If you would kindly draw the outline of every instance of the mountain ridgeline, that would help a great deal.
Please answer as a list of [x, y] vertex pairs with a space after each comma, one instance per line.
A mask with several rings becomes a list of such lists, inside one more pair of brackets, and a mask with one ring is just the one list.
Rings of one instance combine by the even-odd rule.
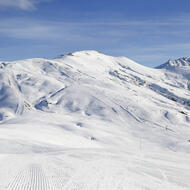
[[[83, 51], [73, 53], [50, 60], [37, 58], [12, 62], [0, 63], [0, 119], [2, 122], [22, 114], [36, 111], [47, 112], [68, 112], [81, 114], [83, 113], [87, 116], [96, 115], [102, 119], [108, 118], [112, 115], [117, 116], [117, 112], [123, 112], [122, 107], [130, 107], [127, 102], [134, 103], [134, 105], [141, 113], [146, 112], [144, 105], [140, 105], [136, 100], [136, 98], [148, 100], [150, 105], [160, 110], [161, 102], [164, 101], [168, 102], [169, 104], [180, 105], [176, 111], [177, 113], [184, 112], [188, 112], [190, 104], [190, 98], [188, 95], [190, 89], [189, 76], [190, 58], [183, 58], [172, 61], [170, 60], [164, 64], [154, 69], [148, 68], [138, 64], [124, 57], [113, 57], [102, 54], [96, 51]], [[162, 117], [163, 112], [158, 115]], [[146, 118], [140, 117], [141, 119], [146, 120]], [[134, 114], [139, 118], [138, 114]], [[186, 118], [189, 118], [187, 113]], [[187, 123], [190, 120], [186, 119]], [[132, 101], [130, 99], [134, 97]]]

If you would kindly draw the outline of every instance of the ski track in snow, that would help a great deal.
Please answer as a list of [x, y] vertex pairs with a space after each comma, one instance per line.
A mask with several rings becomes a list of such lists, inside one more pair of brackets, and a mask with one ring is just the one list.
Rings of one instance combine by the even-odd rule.
[[7, 189], [10, 190], [21, 190], [34, 189], [38, 190], [49, 189], [53, 189], [51, 184], [51, 186], [50, 187], [50, 183], [41, 167], [38, 165], [30, 165], [29, 168], [23, 171], [19, 172], [17, 176], [13, 179], [11, 183], [9, 184]]
[[[155, 190], [166, 189], [187, 190], [189, 189], [187, 172], [185, 173], [186, 177], [186, 184], [181, 183], [180, 178], [177, 177], [178, 168], [175, 165], [171, 166], [167, 166], [168, 160], [163, 161], [153, 160], [147, 157], [147, 159], [139, 155], [138, 157], [130, 154], [126, 157], [121, 156], [116, 159], [113, 153], [103, 154], [99, 152], [91, 152], [91, 154], [84, 153], [84, 156], [74, 151], [69, 151], [67, 154], [66, 150], [64, 154], [56, 152], [56, 155], [44, 155], [38, 154], [26, 156], [24, 155], [15, 155], [14, 159], [9, 155], [6, 161], [12, 161], [12, 166], [6, 166], [6, 170], [13, 173], [6, 178], [4, 178], [5, 182], [5, 186], [1, 186], [1, 190], [68, 190], [105, 190], [103, 189], [122, 190], [128, 189], [137, 190]], [[0, 174], [0, 182], [4, 177]], [[24, 163], [25, 159], [29, 163]], [[170, 178], [167, 178], [169, 174]], [[175, 174], [176, 176], [171, 176]]]

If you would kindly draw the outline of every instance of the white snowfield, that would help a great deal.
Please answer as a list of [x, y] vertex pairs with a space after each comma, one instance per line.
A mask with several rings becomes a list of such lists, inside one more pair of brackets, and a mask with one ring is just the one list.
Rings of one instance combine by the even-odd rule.
[[113, 57], [102, 54], [96, 51], [82, 51], [66, 55], [52, 60], [39, 58], [0, 63], [0, 190], [190, 190], [190, 59], [184, 58], [174, 61], [170, 61], [156, 69], [148, 68], [124, 57]]

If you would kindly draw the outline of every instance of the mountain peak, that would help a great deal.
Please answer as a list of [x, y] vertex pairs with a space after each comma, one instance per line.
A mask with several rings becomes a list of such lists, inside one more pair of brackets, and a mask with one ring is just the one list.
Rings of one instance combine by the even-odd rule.
[[101, 54], [101, 52], [97, 50], [84, 50], [82, 51], [78, 51], [74, 52], [70, 53], [72, 52], [65, 54], [61, 54], [56, 58], [61, 58], [65, 56], [76, 56], [85, 54], [86, 55], [94, 55]]
[[184, 58], [179, 58], [175, 60], [169, 59], [171, 60], [169, 60], [165, 63], [155, 68], [160, 69], [166, 69], [170, 70], [171, 69], [185, 67], [190, 66], [190, 57], [182, 57]]

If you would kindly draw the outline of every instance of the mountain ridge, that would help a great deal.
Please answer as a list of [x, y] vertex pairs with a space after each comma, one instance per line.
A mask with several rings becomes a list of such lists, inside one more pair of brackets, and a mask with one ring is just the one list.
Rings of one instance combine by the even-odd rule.
[[[173, 100], [181, 99], [177, 95], [166, 90], [167, 89], [175, 86], [182, 89], [189, 89], [189, 83], [187, 80], [185, 83], [186, 78], [182, 75], [178, 75], [179, 73], [175, 76], [171, 73], [166, 72], [158, 69], [149, 68], [138, 64], [130, 59], [123, 57], [113, 57], [105, 55], [97, 51], [83, 51], [71, 53], [67, 55], [54, 59], [48, 59], [36, 58], [4, 63], [1, 63], [1, 70], [5, 70], [6, 74], [2, 74], [6, 79], [8, 86], [7, 90], [11, 90], [13, 87], [17, 94], [22, 94], [22, 97], [25, 96], [25, 92], [23, 93], [23, 89], [28, 88], [28, 84], [31, 91], [34, 86], [30, 86], [30, 83], [37, 84], [41, 79], [46, 84], [53, 83], [49, 86], [55, 85], [56, 89], [56, 85], [61, 86], [56, 90], [62, 92], [62, 89], [64, 89], [72, 84], [82, 81], [85, 85], [89, 79], [94, 81], [95, 83], [100, 80], [109, 81], [114, 79], [114, 85], [116, 84], [115, 82], [131, 84], [137, 84], [141, 86], [145, 86], [149, 89], [154, 91], [166, 97], [171, 97], [172, 101]], [[169, 80], [177, 77], [182, 79], [182, 84], [175, 79], [177, 84], [172, 84], [167, 87], [167, 85], [161, 86], [156, 81], [154, 82], [156, 78], [160, 80], [159, 76], [164, 80]], [[40, 105], [45, 105], [45, 102], [40, 103], [40, 100], [43, 99], [43, 95], [39, 99], [32, 103], [34, 108], [39, 108]], [[183, 97], [179, 102], [186, 104], [185, 102], [189, 102], [188, 97]], [[2, 89], [4, 89], [5, 81], [1, 88], [1, 92], [6, 91]], [[166, 68], [167, 64], [162, 65], [158, 68]], [[40, 90], [38, 85], [36, 85], [36, 90], [39, 91]], [[32, 77], [37, 75], [33, 82]], [[46, 90], [42, 93], [46, 96]], [[29, 101], [33, 99], [30, 94], [31, 99]], [[39, 106], [38, 104], [34, 102], [39, 102]], [[28, 74], [31, 77], [27, 77]], [[45, 90], [44, 87], [40, 87]], [[47, 93], [53, 93], [52, 91]], [[21, 113], [17, 111], [13, 112]], [[177, 65], [179, 63], [176, 61]], [[43, 86], [43, 82], [41, 85]], [[62, 81], [64, 84], [63, 86]]]

